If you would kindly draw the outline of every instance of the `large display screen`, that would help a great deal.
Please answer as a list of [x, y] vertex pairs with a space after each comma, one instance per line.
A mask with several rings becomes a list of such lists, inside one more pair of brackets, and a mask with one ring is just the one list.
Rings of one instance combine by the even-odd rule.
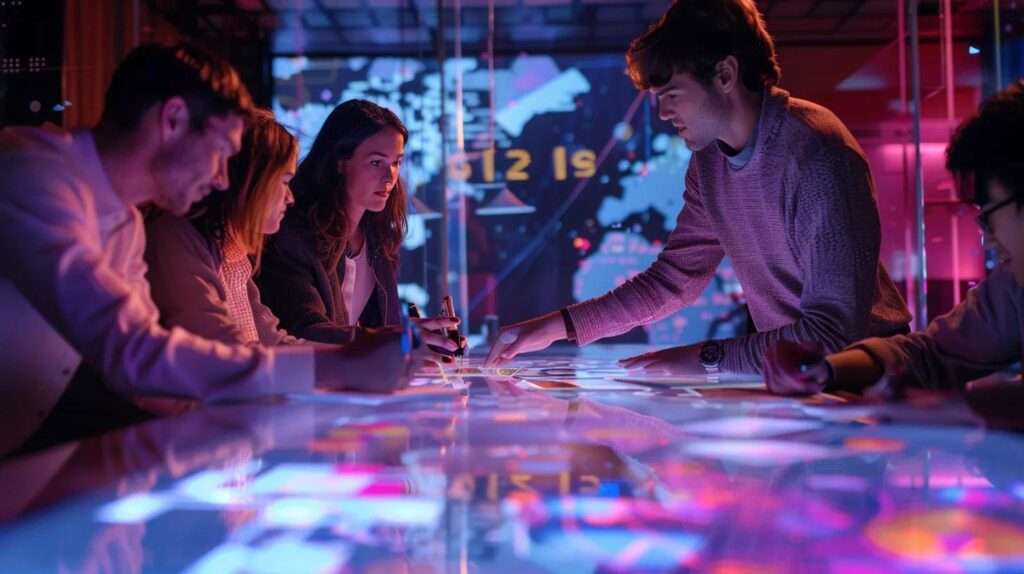
[[[675, 223], [683, 201], [684, 175], [691, 152], [661, 119], [649, 96], [636, 90], [625, 75], [623, 55], [533, 55], [496, 58], [493, 64], [482, 58], [448, 59], [442, 76], [437, 60], [398, 58], [275, 58], [273, 66], [275, 81], [274, 110], [279, 119], [299, 136], [304, 155], [333, 107], [352, 98], [369, 99], [398, 113], [410, 131], [402, 177], [414, 197], [400, 275], [402, 298], [432, 306], [437, 301], [427, 276], [441, 264], [430, 245], [443, 231], [436, 216], [443, 200], [449, 202], [448, 270], [463, 289], [459, 308], [469, 314], [471, 330], [477, 331], [485, 315], [497, 315], [504, 325], [608, 292], [652, 264]], [[623, 341], [676, 344], [743, 334], [747, 320], [740, 289], [726, 261], [696, 303], [661, 321], [623, 336]]]

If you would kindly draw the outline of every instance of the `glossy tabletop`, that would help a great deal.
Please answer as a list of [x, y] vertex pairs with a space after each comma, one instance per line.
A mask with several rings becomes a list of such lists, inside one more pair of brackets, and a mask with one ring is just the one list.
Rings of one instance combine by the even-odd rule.
[[768, 396], [757, 381], [711, 381], [645, 377], [620, 370], [613, 360], [637, 352], [637, 348], [592, 346], [580, 353], [523, 359], [497, 370], [482, 369], [476, 357], [440, 375], [427, 375], [398, 395], [320, 394], [290, 397], [287, 401], [206, 408], [0, 464], [0, 572], [636, 572], [701, 571], [725, 573], [795, 572], [975, 572], [1024, 571], [1024, 436], [984, 430], [961, 402], [940, 397], [922, 404], [867, 405], [828, 395], [799, 400]]

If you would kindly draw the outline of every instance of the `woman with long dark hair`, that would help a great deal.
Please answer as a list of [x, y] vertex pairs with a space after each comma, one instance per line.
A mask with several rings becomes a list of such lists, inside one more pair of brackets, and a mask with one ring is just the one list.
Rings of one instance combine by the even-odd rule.
[[[281, 232], [270, 241], [258, 282], [265, 302], [277, 314], [286, 330], [301, 338], [328, 343], [346, 343], [359, 328], [400, 324], [401, 314], [397, 289], [397, 273], [401, 244], [407, 229], [406, 213], [407, 195], [399, 174], [408, 131], [392, 111], [365, 100], [349, 100], [336, 107], [327, 119], [292, 182], [297, 204], [286, 217]], [[459, 346], [438, 334], [423, 332], [424, 341], [455, 352]], [[459, 320], [442, 321], [429, 321], [430, 326], [454, 327]]]

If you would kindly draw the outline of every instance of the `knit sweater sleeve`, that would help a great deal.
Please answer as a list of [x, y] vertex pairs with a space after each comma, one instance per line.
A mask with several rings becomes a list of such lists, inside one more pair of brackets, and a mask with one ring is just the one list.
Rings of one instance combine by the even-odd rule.
[[1022, 291], [1008, 271], [997, 271], [969, 292], [964, 300], [947, 314], [933, 320], [925, 331], [904, 336], [867, 339], [851, 346], [869, 353], [881, 365], [891, 385], [923, 387], [943, 389], [958, 389], [966, 382], [1005, 368], [1020, 359]]
[[655, 262], [647, 269], [606, 294], [568, 308], [576, 333], [578, 343], [582, 345], [607, 337], [627, 332], [637, 326], [647, 324], [665, 317], [691, 303], [702, 293], [725, 255], [706, 211], [695, 166], [692, 160], [685, 178], [684, 206], [677, 218], [676, 226]]
[[734, 372], [761, 373], [764, 352], [778, 340], [821, 342], [828, 352], [834, 352], [867, 335], [878, 271], [878, 259], [881, 237], [879, 217], [868, 166], [862, 155], [846, 145], [822, 146], [804, 158], [793, 160], [792, 175], [787, 186], [791, 191], [785, 194], [785, 220], [788, 248], [795, 255], [803, 281], [800, 303], [800, 317], [792, 323], [773, 330], [724, 341], [725, 352], [721, 368]]

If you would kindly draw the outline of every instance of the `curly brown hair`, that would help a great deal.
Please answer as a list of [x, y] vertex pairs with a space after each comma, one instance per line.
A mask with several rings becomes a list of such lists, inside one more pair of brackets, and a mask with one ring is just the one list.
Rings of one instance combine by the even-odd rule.
[[992, 96], [983, 103], [977, 113], [963, 122], [956, 130], [946, 151], [946, 166], [957, 178], [961, 200], [979, 205], [989, 204], [988, 183], [993, 179], [999, 181], [1017, 200], [1018, 205], [1024, 206], [1024, 126], [1024, 80], [1018, 80], [1007, 89]]
[[[309, 153], [301, 163], [292, 184], [296, 199], [296, 209], [305, 214], [317, 241], [318, 254], [327, 265], [333, 266], [343, 251], [350, 234], [347, 215], [348, 194], [343, 176], [338, 172], [338, 161], [351, 158], [359, 144], [384, 129], [393, 129], [400, 134], [404, 144], [408, 138], [408, 131], [397, 115], [387, 109], [365, 100], [354, 99], [345, 102], [336, 107], [328, 117], [314, 141]], [[394, 267], [398, 265], [400, 249], [407, 230], [407, 194], [400, 178], [396, 183], [382, 211], [364, 213], [360, 223], [366, 238], [374, 248], [379, 250]]]
[[666, 13], [642, 35], [633, 40], [627, 52], [627, 72], [637, 89], [643, 90], [660, 87], [668, 83], [675, 72], [688, 72], [705, 84], [709, 84], [714, 76], [716, 65], [730, 55], [736, 58], [744, 86], [750, 91], [759, 92], [766, 87], [776, 85], [781, 76], [773, 41], [766, 29], [763, 18], [753, 0], [676, 0]]

